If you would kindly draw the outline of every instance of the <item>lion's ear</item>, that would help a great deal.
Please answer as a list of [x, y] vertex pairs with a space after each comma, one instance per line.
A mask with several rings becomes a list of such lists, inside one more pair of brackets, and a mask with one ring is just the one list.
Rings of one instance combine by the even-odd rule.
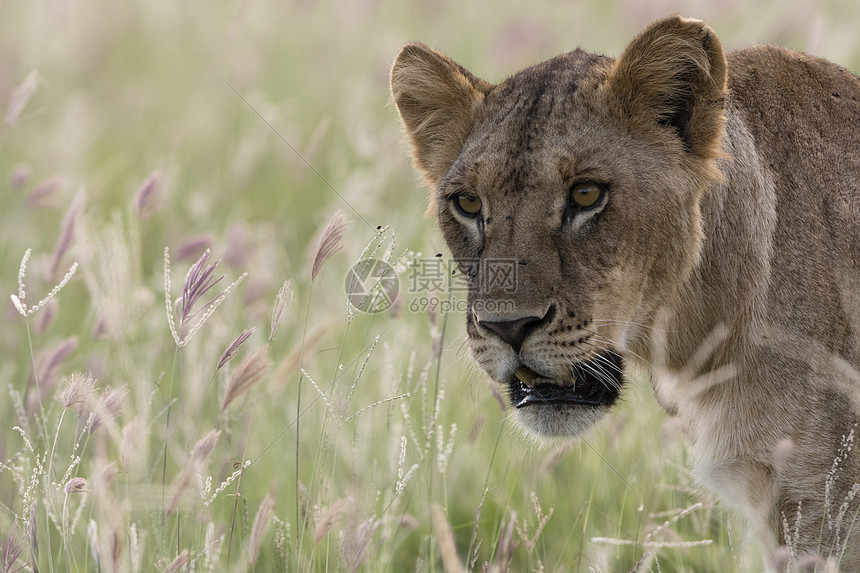
[[632, 41], [614, 65], [605, 84], [609, 105], [633, 130], [658, 128], [669, 129], [679, 137], [687, 151], [703, 159], [711, 159], [720, 155], [720, 140], [724, 123], [724, 101], [726, 89], [726, 62], [721, 43], [714, 31], [701, 21], [674, 16], [657, 22], [649, 27]]
[[404, 124], [412, 149], [414, 160], [432, 186], [436, 185], [451, 167], [472, 129], [476, 112], [490, 86], [448, 58], [420, 43], [410, 43], [403, 47], [393, 64], [390, 81], [393, 98]]

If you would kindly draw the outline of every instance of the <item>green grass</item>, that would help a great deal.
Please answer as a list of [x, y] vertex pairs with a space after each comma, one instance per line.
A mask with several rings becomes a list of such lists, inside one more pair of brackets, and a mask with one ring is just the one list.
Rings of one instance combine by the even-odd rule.
[[[0, 32], [0, 105], [5, 105], [33, 69], [39, 84], [20, 114], [0, 126], [0, 292], [16, 294], [20, 258], [32, 248], [26, 279], [26, 305], [34, 305], [77, 262], [77, 273], [44, 308], [24, 319], [7, 298], [0, 329], [0, 534], [14, 538], [22, 551], [11, 567], [45, 571], [112, 570], [439, 571], [450, 569], [455, 558], [444, 553], [452, 536], [459, 564], [482, 571], [628, 571], [676, 571], [762, 570], [757, 549], [727, 515], [691, 486], [683, 437], [653, 402], [647, 381], [634, 381], [621, 406], [590, 438], [576, 445], [539, 447], [515, 429], [468, 355], [461, 314], [414, 312], [404, 270], [401, 303], [390, 313], [349, 317], [344, 291], [345, 274], [384, 225], [394, 260], [406, 251], [430, 258], [447, 251], [432, 221], [424, 218], [424, 194], [409, 163], [387, 92], [387, 69], [401, 44], [418, 39], [441, 49], [488, 80], [498, 81], [518, 68], [579, 46], [614, 54], [649, 20], [678, 9], [673, 5], [598, 2], [529, 4], [529, 10], [490, 2], [224, 2], [195, 5], [157, 0], [146, 2], [3, 2]], [[730, 48], [763, 41], [809, 50], [860, 71], [856, 2], [833, 2], [810, 6], [724, 3], [685, 12], [707, 18]], [[165, 310], [163, 248], [171, 252], [172, 298], [180, 296], [186, 272], [208, 246], [222, 280], [197, 308], [246, 272], [247, 275], [185, 346], [176, 348]], [[343, 250], [326, 262], [312, 282], [310, 258], [320, 231], [338, 209], [348, 218]], [[293, 296], [273, 341], [268, 340], [276, 295], [287, 279]], [[143, 218], [133, 207], [137, 189], [157, 171], [157, 191]], [[242, 352], [219, 371], [221, 353], [241, 331], [255, 329]], [[242, 363], [264, 370], [224, 409], [227, 387], [248, 374]], [[70, 385], [79, 392], [90, 374], [95, 390], [69, 396]]]

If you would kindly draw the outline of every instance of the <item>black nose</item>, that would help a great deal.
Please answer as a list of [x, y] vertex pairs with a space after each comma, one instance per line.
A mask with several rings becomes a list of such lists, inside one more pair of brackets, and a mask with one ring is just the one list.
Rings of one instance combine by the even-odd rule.
[[478, 320], [478, 324], [494, 333], [511, 346], [518, 353], [525, 337], [539, 325], [550, 322], [554, 313], [554, 307], [551, 307], [544, 316], [528, 316], [508, 321], [486, 321]]

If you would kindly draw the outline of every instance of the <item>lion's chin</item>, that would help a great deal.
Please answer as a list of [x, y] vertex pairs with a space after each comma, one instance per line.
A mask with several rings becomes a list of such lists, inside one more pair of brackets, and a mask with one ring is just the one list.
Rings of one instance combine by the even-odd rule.
[[608, 411], [609, 407], [590, 407], [559, 405], [543, 405], [514, 410], [514, 417], [518, 424], [526, 433], [539, 441], [555, 439], [570, 439], [579, 438], [587, 434]]
[[540, 437], [577, 437], [582, 435], [602, 418], [619, 398], [623, 381], [621, 357], [612, 351], [608, 351], [586, 362], [575, 365], [573, 369], [574, 383], [561, 384], [542, 378], [528, 368], [520, 367], [514, 377], [508, 384], [510, 402], [515, 409], [515, 417], [526, 430]]

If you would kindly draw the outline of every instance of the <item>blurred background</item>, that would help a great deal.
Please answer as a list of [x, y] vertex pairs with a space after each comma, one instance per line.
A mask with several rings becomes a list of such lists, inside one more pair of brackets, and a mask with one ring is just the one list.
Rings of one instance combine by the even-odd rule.
[[[518, 570], [761, 570], [761, 557], [724, 514], [690, 486], [683, 439], [652, 402], [647, 381], [632, 385], [625, 404], [584, 444], [541, 447], [515, 432], [465, 347], [461, 312], [445, 313], [407, 291], [387, 313], [353, 315], [347, 306], [343, 283], [350, 267], [375, 246], [403, 274], [414, 259], [448, 253], [432, 220], [424, 217], [426, 191], [411, 168], [388, 88], [388, 67], [404, 42], [419, 40], [442, 51], [487, 81], [498, 82], [516, 70], [577, 47], [616, 56], [645, 24], [673, 12], [706, 19], [730, 50], [764, 42], [806, 51], [860, 72], [860, 3], [848, 0], [819, 2], [707, 1], [450, 2], [443, 0], [245, 0], [192, 3], [168, 1], [0, 0], [0, 289], [16, 295], [21, 258], [33, 249], [23, 281], [30, 307], [48, 293], [76, 261], [77, 273], [57, 296], [25, 319], [7, 297], [0, 312], [0, 401], [0, 531], [21, 545], [18, 564], [122, 571], [173, 570]], [[221, 280], [198, 309], [246, 272], [247, 276], [187, 344], [178, 349], [165, 316], [164, 247], [171, 249], [172, 301], [181, 294], [185, 273], [208, 248]], [[311, 265], [325, 227], [339, 210], [347, 220], [336, 253], [311, 281]], [[92, 375], [94, 392], [80, 407], [69, 400], [68, 388], [83, 374]], [[255, 330], [235, 361], [216, 369], [223, 351], [243, 330]], [[214, 431], [218, 441], [203, 460], [199, 442]], [[91, 413], [109, 413], [107, 426], [94, 430]], [[285, 304], [280, 322], [272, 317], [280, 289]]]

